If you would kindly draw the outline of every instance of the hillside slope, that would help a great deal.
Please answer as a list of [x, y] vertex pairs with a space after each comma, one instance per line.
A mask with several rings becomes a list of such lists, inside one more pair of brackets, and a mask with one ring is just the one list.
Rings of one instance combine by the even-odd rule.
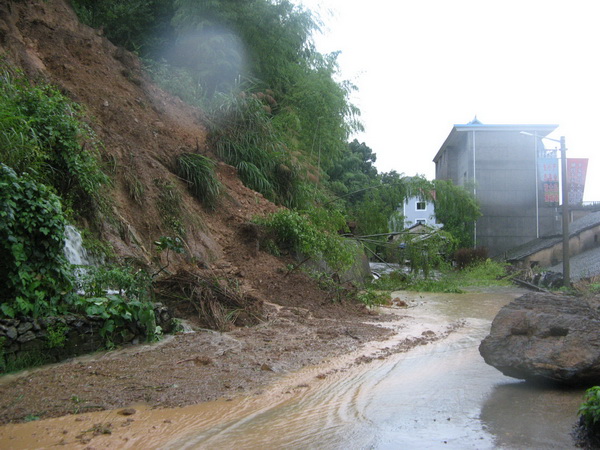
[[[173, 233], [165, 223], [164, 213], [160, 208], [160, 186], [171, 185], [182, 199], [179, 220], [185, 230], [186, 257], [177, 260], [178, 265], [220, 271], [224, 274], [237, 277], [251, 289], [266, 295], [271, 300], [280, 300], [290, 304], [304, 304], [308, 297], [322, 295], [316, 291], [309, 296], [297, 290], [310, 288], [311, 283], [304, 280], [298, 285], [293, 285], [293, 277], [274, 276], [284, 263], [263, 252], [256, 252], [256, 242], [249, 238], [243, 225], [256, 216], [274, 211], [278, 208], [260, 194], [244, 187], [231, 166], [219, 162], [218, 175], [226, 190], [216, 211], [208, 213], [198, 201], [188, 194], [185, 183], [174, 174], [175, 158], [182, 153], [197, 152], [215, 159], [206, 146], [206, 131], [202, 112], [190, 107], [154, 86], [142, 72], [140, 63], [134, 55], [113, 45], [97, 31], [80, 24], [65, 0], [9, 2], [0, 6], [0, 52], [4, 53], [32, 79], [41, 77], [58, 87], [73, 100], [84, 106], [91, 125], [104, 145], [103, 158], [115, 187], [106, 191], [113, 205], [113, 214], [104, 219], [98, 232], [102, 239], [109, 242], [118, 256], [149, 264], [158, 256], [152, 242]], [[142, 186], [143, 194], [137, 202], [130, 193], [133, 184]], [[292, 284], [288, 287], [278, 287], [280, 283]], [[277, 297], [284, 291], [288, 291], [284, 297]], [[169, 269], [173, 271], [178, 267], [171, 265]]]
[[[0, 1], [0, 53], [32, 79], [41, 78], [57, 86], [72, 99], [85, 107], [90, 124], [104, 144], [103, 157], [115, 186], [105, 193], [110, 197], [113, 212], [105, 216], [95, 231], [102, 240], [110, 243], [118, 257], [157, 268], [159, 262], [152, 242], [171, 233], [160, 207], [160, 186], [172, 185], [181, 198], [182, 211], [179, 219], [185, 230], [186, 254], [168, 267], [173, 272], [182, 269], [195, 273], [206, 273], [233, 280], [259, 304], [265, 305], [264, 320], [259, 326], [233, 330], [227, 334], [197, 333], [176, 336], [160, 346], [117, 353], [98, 359], [52, 366], [23, 377], [5, 377], [0, 384], [0, 423], [23, 420], [28, 414], [49, 417], [73, 412], [72, 396], [77, 394], [87, 408], [101, 409], [141, 402], [163, 406], [174, 406], [203, 401], [234, 393], [244, 392], [265, 383], [279, 374], [351, 349], [370, 339], [386, 335], [391, 331], [364, 324], [367, 312], [357, 305], [332, 301], [331, 295], [319, 288], [316, 282], [298, 270], [288, 274], [285, 265], [291, 263], [258, 250], [256, 237], [249, 233], [248, 221], [256, 216], [275, 211], [277, 207], [255, 192], [242, 186], [233, 167], [221, 163], [217, 165], [218, 175], [226, 190], [216, 211], [208, 212], [188, 193], [185, 185], [173, 172], [175, 158], [183, 152], [198, 152], [214, 158], [207, 147], [203, 114], [157, 88], [145, 76], [135, 56], [111, 44], [99, 32], [81, 24], [65, 0]], [[136, 199], [131, 193], [132, 183], [143, 188], [143, 195]], [[94, 224], [81, 223], [80, 227], [90, 227]]]

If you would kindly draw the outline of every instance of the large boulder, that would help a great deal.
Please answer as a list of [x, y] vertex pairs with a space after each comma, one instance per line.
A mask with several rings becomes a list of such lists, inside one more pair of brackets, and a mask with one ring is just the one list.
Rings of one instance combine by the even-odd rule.
[[516, 378], [530, 380], [544, 379], [572, 385], [589, 384], [600, 384], [600, 325], [599, 300], [545, 293], [528, 293], [510, 303], [502, 308], [493, 321], [490, 333], [480, 344], [479, 350], [486, 363], [498, 369], [505, 375]]

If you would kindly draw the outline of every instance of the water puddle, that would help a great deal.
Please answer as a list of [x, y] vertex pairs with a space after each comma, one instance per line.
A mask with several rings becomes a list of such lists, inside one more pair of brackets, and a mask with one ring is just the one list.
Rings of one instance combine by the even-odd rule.
[[479, 341], [488, 333], [491, 320], [500, 307], [519, 293], [493, 292], [484, 293], [450, 294], [395, 294], [416, 307], [406, 309], [402, 332], [392, 340], [372, 344], [360, 352], [338, 358], [316, 367], [311, 367], [282, 379], [262, 393], [229, 401], [224, 400], [170, 410], [135, 406], [135, 415], [122, 415], [116, 410], [0, 427], [0, 441], [8, 448], [43, 448], [61, 444], [71, 448], [155, 448], [174, 449], [197, 448], [283, 448], [372, 449], [427, 448], [485, 449], [490, 448], [575, 448], [569, 435], [583, 391], [535, 386], [509, 378], [484, 363], [478, 352]]

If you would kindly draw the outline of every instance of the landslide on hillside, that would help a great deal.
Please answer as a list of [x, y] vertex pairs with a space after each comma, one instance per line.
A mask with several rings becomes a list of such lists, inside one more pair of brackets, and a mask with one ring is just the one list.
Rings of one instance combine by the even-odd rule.
[[[150, 265], [157, 254], [152, 242], [174, 233], [163, 223], [164, 213], [160, 208], [160, 184], [171, 183], [181, 198], [182, 210], [179, 218], [185, 230], [186, 257], [169, 256], [177, 261], [168, 268], [173, 273], [180, 266], [189, 266], [239, 278], [242, 283], [273, 300], [280, 298], [282, 292], [289, 291], [282, 301], [291, 305], [304, 305], [307, 298], [304, 292], [282, 286], [294, 278], [278, 276], [283, 263], [266, 253], [257, 251], [256, 240], [244, 225], [254, 217], [275, 211], [277, 207], [265, 199], [262, 195], [243, 186], [232, 167], [220, 162], [217, 167], [218, 176], [225, 189], [216, 211], [208, 211], [188, 193], [185, 183], [174, 174], [176, 157], [183, 153], [200, 153], [217, 160], [207, 147], [203, 113], [157, 88], [142, 72], [139, 60], [132, 54], [113, 45], [97, 31], [80, 24], [67, 3], [59, 0], [10, 2], [0, 7], [0, 51], [4, 53], [32, 79], [42, 78], [58, 87], [73, 100], [84, 106], [91, 125], [103, 143], [103, 159], [115, 187], [105, 189], [113, 205], [112, 216], [104, 218], [98, 231], [103, 240], [108, 241], [120, 258], [130, 258]], [[138, 203], [128, 193], [132, 180], [142, 185], [144, 194]]]
[[[356, 305], [335, 303], [315, 282], [300, 271], [287, 273], [285, 261], [260, 250], [247, 224], [253, 217], [274, 211], [278, 208], [258, 193], [244, 187], [233, 168], [223, 163], [217, 164], [217, 173], [225, 191], [216, 210], [209, 212], [187, 192], [185, 183], [174, 175], [175, 158], [182, 153], [196, 152], [217, 160], [206, 145], [205, 118], [202, 111], [192, 108], [153, 85], [143, 72], [136, 56], [112, 44], [98, 31], [81, 24], [67, 2], [60, 0], [0, 1], [0, 53], [34, 80], [40, 78], [58, 87], [74, 101], [84, 106], [91, 125], [103, 143], [103, 158], [115, 187], [105, 189], [113, 210], [97, 224], [79, 224], [97, 228], [96, 233], [113, 247], [117, 257], [156, 267], [167, 260], [157, 261], [153, 241], [172, 234], [165, 225], [159, 205], [160, 186], [170, 182], [182, 198], [181, 222], [185, 230], [186, 256], [174, 258], [168, 268], [173, 274], [179, 270], [233, 279], [243, 291], [265, 307], [263, 322], [256, 327], [236, 329], [226, 334], [198, 333], [176, 336], [156, 349], [132, 350], [85, 362], [73, 362], [44, 369], [24, 377], [6, 377], [0, 384], [0, 422], [21, 420], [30, 413], [46, 417], [73, 412], [73, 394], [83, 401], [77, 408], [103, 409], [144, 401], [153, 405], [172, 406], [198, 402], [259, 386], [278, 374], [356, 347], [363, 341], [387, 334], [381, 328], [363, 324], [366, 312]], [[143, 196], [136, 201], [130, 193], [132, 181], [143, 186]]]

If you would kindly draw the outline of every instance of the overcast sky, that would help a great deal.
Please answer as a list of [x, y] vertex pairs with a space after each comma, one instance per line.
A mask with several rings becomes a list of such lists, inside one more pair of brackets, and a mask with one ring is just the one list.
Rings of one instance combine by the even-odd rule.
[[[569, 157], [590, 158], [584, 200], [600, 200], [600, 157], [597, 152], [600, 141], [600, 36], [596, 0], [297, 0], [319, 14], [325, 23], [323, 35], [317, 37], [317, 46], [321, 54], [341, 50], [339, 61], [343, 78], [352, 81], [359, 89], [352, 101], [361, 109], [365, 132], [354, 137], [370, 146], [377, 155], [377, 168], [381, 171], [395, 170], [407, 175], [422, 174], [432, 180], [435, 172], [432, 160], [455, 124], [466, 124], [476, 116], [484, 124], [557, 124], [559, 129], [549, 137], [565, 136]], [[546, 141], [546, 147], [554, 149], [555, 143]]]

